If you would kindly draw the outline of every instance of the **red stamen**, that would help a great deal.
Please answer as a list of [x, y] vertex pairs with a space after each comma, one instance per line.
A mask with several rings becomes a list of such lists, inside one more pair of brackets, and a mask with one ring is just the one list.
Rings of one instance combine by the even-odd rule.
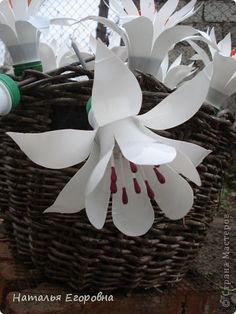
[[134, 189], [137, 194], [141, 193], [141, 189], [139, 184], [136, 178], [133, 178]]
[[133, 173], [137, 173], [138, 170], [137, 165], [133, 164], [135, 163], [130, 162], [130, 168]]
[[147, 180], [144, 181], [145, 183], [148, 196], [152, 201], [153, 199], [154, 201], [155, 195]]
[[153, 168], [153, 169], [160, 184], [164, 184], [166, 181], [165, 177], [164, 177], [156, 167]]
[[127, 192], [125, 187], [123, 187], [122, 190], [122, 200], [123, 204], [127, 204], [128, 202], [128, 197]]
[[138, 10], [139, 16], [141, 16], [142, 15], [141, 10]]
[[117, 187], [116, 182], [112, 182], [111, 180], [110, 189], [111, 193], [113, 194], [117, 193]]
[[117, 176], [116, 172], [115, 167], [111, 167], [111, 180], [112, 182], [116, 182], [117, 180]]

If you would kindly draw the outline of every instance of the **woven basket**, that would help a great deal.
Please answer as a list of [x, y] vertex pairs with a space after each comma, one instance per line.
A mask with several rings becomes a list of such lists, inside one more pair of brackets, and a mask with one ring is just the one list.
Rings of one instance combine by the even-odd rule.
[[[210, 223], [216, 210], [218, 197], [224, 172], [231, 158], [231, 149], [236, 136], [232, 128], [233, 120], [230, 114], [220, 111], [216, 117], [215, 111], [208, 105], [203, 105], [197, 114], [190, 120], [179, 127], [160, 133], [171, 138], [183, 140], [198, 144], [213, 151], [198, 168], [202, 181], [202, 187], [194, 187], [195, 199], [193, 208], [185, 218], [177, 221], [171, 221], [164, 216], [154, 203], [155, 223], [148, 233], [141, 237], [128, 237], [122, 234], [113, 226], [110, 209], [103, 230], [96, 230], [89, 222], [84, 211], [76, 214], [43, 214], [44, 210], [52, 204], [60, 191], [80, 166], [61, 170], [49, 170], [33, 164], [19, 149], [13, 141], [3, 133], [7, 131], [36, 132], [67, 128], [89, 129], [84, 105], [91, 95], [93, 73], [82, 70], [80, 67], [72, 66], [55, 71], [51, 76], [32, 71], [25, 72], [29, 79], [21, 84], [22, 102], [18, 109], [9, 115], [1, 119], [0, 182], [0, 198], [11, 247], [16, 256], [33, 269], [47, 277], [65, 282], [78, 291], [89, 288], [105, 290], [160, 287], [164, 285], [179, 282], [184, 275], [203, 242]], [[147, 75], [137, 74], [143, 93], [143, 112], [147, 111], [167, 96], [170, 91], [164, 86]], [[87, 76], [86, 80], [75, 81], [70, 79], [77, 76]]]

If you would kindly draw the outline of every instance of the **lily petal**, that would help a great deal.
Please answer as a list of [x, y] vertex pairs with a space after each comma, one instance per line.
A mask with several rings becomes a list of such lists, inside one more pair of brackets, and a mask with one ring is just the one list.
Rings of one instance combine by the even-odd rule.
[[28, 0], [18, 1], [20, 0], [11, 0], [12, 6], [16, 21], [21, 20], [26, 20], [28, 17]]
[[177, 151], [177, 156], [179, 152], [180, 152], [186, 156], [193, 164], [196, 167], [201, 164], [201, 163], [211, 152], [211, 150], [208, 150], [198, 145], [191, 143], [183, 141], [174, 140], [168, 139], [165, 138], [164, 142], [171, 146], [173, 146]]
[[40, 59], [42, 63], [44, 72], [47, 72], [53, 70], [57, 68], [56, 58], [55, 54], [53, 50], [48, 44], [40, 42], [39, 45], [39, 53]]
[[107, 126], [102, 128], [98, 130], [98, 132], [97, 136], [95, 140], [98, 144], [100, 148], [100, 151], [99, 160], [97, 164], [94, 168], [88, 181], [86, 189], [86, 196], [87, 196], [93, 192], [99, 183], [102, 179], [105, 173], [106, 169], [111, 157], [115, 143], [114, 142], [114, 136], [111, 130], [111, 126]]
[[37, 164], [47, 168], [55, 169], [59, 169], [69, 167], [77, 164], [85, 160], [88, 156], [91, 150], [92, 143], [95, 137], [96, 131], [68, 130], [60, 130], [56, 131], [53, 131], [36, 134], [32, 134], [9, 132], [7, 133], [16, 143], [20, 148], [31, 160]]
[[137, 115], [140, 110], [142, 101], [142, 95], [140, 87], [135, 77], [132, 73], [119, 58], [116, 57], [104, 44], [99, 41], [97, 45], [97, 52], [95, 66], [95, 75], [92, 96], [92, 109], [95, 119], [100, 127], [113, 122], [131, 116]]
[[27, 20], [42, 33], [47, 34], [48, 30], [49, 32], [50, 23], [49, 19], [44, 17], [34, 16], [32, 16]]
[[180, 65], [181, 65], [182, 59], [182, 54], [180, 54], [171, 65], [170, 65], [168, 70], [170, 71], [172, 69]]
[[192, 65], [186, 66], [188, 65], [179, 65], [169, 70], [164, 81], [164, 83], [168, 88], [173, 89], [179, 84], [186, 78], [190, 75], [193, 74], [193, 69]]
[[168, 52], [175, 44], [188, 38], [198, 32], [197, 31], [197, 30], [189, 26], [181, 25], [182, 26], [177, 26], [166, 30], [157, 38], [154, 44], [152, 51], [149, 67], [147, 70], [150, 75], [151, 73], [154, 77], [158, 71], [159, 68], [162, 61]]
[[194, 14], [198, 10], [194, 10], [194, 7], [197, 1], [198, 0], [192, 0], [189, 2], [179, 10], [172, 15], [168, 20], [166, 24], [167, 27], [172, 27], [189, 17]]
[[236, 91], [236, 71], [229, 81], [225, 87], [225, 93], [229, 96], [233, 95]]
[[20, 43], [33, 43], [35, 42], [37, 37], [38, 29], [29, 22], [27, 21], [21, 20], [23, 21], [16, 21], [15, 25], [18, 38]]
[[177, 220], [182, 218], [189, 212], [193, 205], [194, 197], [193, 191], [189, 183], [168, 165], [160, 165], [160, 171], [165, 178], [165, 183], [161, 184], [157, 182], [154, 172], [150, 167], [145, 167], [145, 172], [155, 193], [155, 199], [160, 208], [164, 213], [167, 217], [173, 220]]
[[155, 7], [154, 6], [154, 1], [152, 0], [140, 0], [140, 3], [141, 15], [146, 17], [150, 19], [152, 22], [154, 18]]
[[[129, 68], [133, 71], [137, 69], [141, 71], [146, 71], [146, 63], [148, 63], [151, 53], [152, 44], [153, 38], [153, 25], [151, 21], [146, 17], [142, 16], [138, 17], [123, 25], [128, 35], [130, 43], [129, 60]], [[145, 38], [145, 43], [144, 45], [143, 38]], [[138, 28], [140, 31], [136, 32]]]
[[221, 54], [225, 56], [229, 57], [231, 53], [232, 47], [231, 34], [229, 33], [218, 43], [218, 47]]
[[136, 164], [153, 165], [157, 165], [170, 162], [176, 157], [176, 152], [174, 148], [164, 144], [160, 144], [151, 137], [147, 135], [139, 129], [137, 125], [133, 119], [126, 119], [116, 123], [113, 127], [115, 138], [119, 146], [121, 151], [125, 158], [132, 162]]
[[187, 41], [197, 53], [197, 54], [200, 58], [197, 60], [202, 60], [205, 66], [210, 62], [209, 56], [207, 54], [201, 47], [191, 40], [190, 40], [188, 41]]
[[98, 229], [102, 229], [104, 225], [106, 218], [109, 201], [111, 192], [110, 191], [110, 185], [109, 187], [110, 179], [110, 174], [107, 168], [106, 170], [103, 177], [99, 183], [96, 187], [90, 194], [86, 195], [85, 205], [86, 211], [88, 218], [92, 225]]
[[48, 208], [45, 213], [55, 212], [64, 213], [69, 213], [67, 214], [75, 213], [85, 208], [85, 191], [87, 182], [90, 175], [95, 166], [98, 161], [99, 156], [99, 151], [98, 147], [94, 142], [94, 146], [88, 159], [84, 165], [70, 180], [65, 186], [56, 199], [53, 205]]
[[236, 61], [234, 58], [228, 57], [223, 56], [218, 53], [216, 53], [213, 62], [213, 73], [210, 84], [211, 88], [224, 93], [225, 86], [229, 81], [236, 70]]
[[3, 15], [1, 11], [0, 13], [0, 24], [8, 24], [5, 16], [4, 17], [4, 13]]
[[139, 15], [138, 9], [137, 8], [132, 0], [121, 0], [121, 2], [124, 8], [128, 15]]
[[108, 7], [111, 6], [111, 7], [115, 12], [116, 14], [121, 16], [125, 14], [125, 12], [121, 4], [116, 0], [110, 0], [109, 2], [109, 6], [105, 0], [105, 2]]
[[[117, 193], [112, 195], [112, 216], [114, 225], [123, 233], [129, 236], [140, 236], [146, 233], [151, 227], [154, 221], [154, 211], [150, 203], [150, 201], [147, 195], [145, 185], [144, 187], [143, 180], [138, 176], [137, 176], [141, 189], [141, 191], [138, 195], [134, 190], [130, 169], [128, 167], [128, 162], [124, 160], [124, 170], [123, 168], [124, 175], [124, 179], [121, 178], [121, 172], [120, 163], [116, 162], [117, 173], [118, 175], [117, 185], [118, 189]], [[127, 190], [128, 200], [128, 204], [123, 204], [122, 198], [123, 179], [125, 181], [125, 186]]]
[[188, 142], [170, 139], [159, 135], [153, 132], [145, 127], [141, 125], [140, 126], [140, 127], [144, 133], [161, 143], [164, 143], [175, 148], [177, 151], [177, 155], [179, 151], [187, 157], [193, 164], [196, 167], [201, 164], [205, 157], [209, 155], [211, 152], [211, 150], [208, 150], [198, 145]]
[[144, 114], [136, 117], [141, 120], [145, 126], [158, 130], [167, 129], [171, 128], [183, 123], [192, 117], [199, 109], [205, 100], [208, 92], [209, 86], [209, 80], [204, 70], [200, 72], [192, 79], [188, 81], [181, 86], [167, 97], [160, 103], [148, 112]]
[[166, 76], [168, 71], [169, 65], [169, 58], [168, 53], [163, 60], [161, 64], [160, 68], [157, 75], [156, 74], [156, 78], [160, 80], [162, 82], [164, 82]]
[[155, 15], [154, 24], [154, 39], [155, 41], [166, 28], [165, 25], [168, 20], [177, 7], [179, 2], [179, 0], [168, 0]]
[[37, 15], [38, 11], [40, 7], [40, 6], [44, 0], [31, 0], [29, 6], [28, 10], [29, 14], [29, 15], [33, 16], [31, 15]]
[[14, 32], [15, 30], [15, 17], [9, 1], [1, 1], [0, 4], [0, 10], [1, 12], [4, 16], [7, 22], [7, 26], [8, 24]]
[[1, 39], [8, 48], [9, 51], [9, 47], [14, 46], [18, 44], [18, 40], [17, 39], [16, 34], [11, 28], [11, 27], [5, 24], [0, 24], [0, 37]]

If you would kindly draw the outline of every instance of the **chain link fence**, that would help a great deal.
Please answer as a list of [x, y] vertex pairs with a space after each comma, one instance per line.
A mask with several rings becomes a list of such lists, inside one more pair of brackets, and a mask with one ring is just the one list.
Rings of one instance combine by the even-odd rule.
[[[216, 33], [219, 40], [230, 31], [232, 34], [232, 40], [234, 47], [236, 44], [236, 4], [231, 0], [207, 0], [198, 1], [201, 5], [201, 6], [197, 13], [191, 18], [184, 22], [202, 30], [206, 30], [208, 26], [215, 27]], [[79, 19], [89, 15], [97, 15], [105, 13], [116, 22], [119, 20], [111, 10], [106, 12], [106, 8], [102, 10], [99, 10], [100, 0], [45, 0], [42, 4], [38, 14], [43, 16], [47, 16], [51, 18], [63, 16]], [[49, 43], [51, 43], [59, 49], [62, 45], [69, 44], [68, 36], [71, 35], [76, 39], [84, 46], [88, 46], [89, 34], [91, 32], [95, 35], [104, 36], [105, 29], [103, 28], [98, 29], [96, 34], [97, 23], [93, 22], [88, 22], [72, 27], [51, 25], [50, 32], [46, 35], [42, 35], [42, 41]], [[0, 65], [4, 64], [5, 52], [4, 45], [0, 41]], [[160, 0], [156, 0], [156, 7], [159, 8], [166, 1]], [[180, 0], [180, 7], [191, 0]], [[192, 54], [191, 50], [187, 50], [185, 53], [187, 58]], [[139, 4], [139, 0], [133, 0], [138, 7]], [[111, 32], [108, 29], [107, 33], [108, 37]], [[6, 64], [8, 60], [6, 57]]]
[[[76, 19], [80, 19], [89, 15], [99, 15], [99, 10], [100, 0], [45, 0], [42, 4], [38, 13], [39, 16], [43, 16], [51, 18], [62, 17], [70, 17]], [[63, 26], [51, 25], [49, 34], [41, 34], [41, 41], [53, 44], [58, 50], [62, 45], [69, 44], [68, 36], [71, 35], [80, 43], [85, 46], [88, 46], [90, 31], [96, 36], [97, 23], [93, 22], [86, 22], [73, 27]], [[7, 54], [3, 43], [0, 40], [0, 65], [10, 62], [8, 53]], [[111, 15], [112, 19], [115, 15]]]

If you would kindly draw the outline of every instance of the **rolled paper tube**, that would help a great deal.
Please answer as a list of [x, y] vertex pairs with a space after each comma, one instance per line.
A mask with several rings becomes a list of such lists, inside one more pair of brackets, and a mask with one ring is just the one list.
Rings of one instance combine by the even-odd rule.
[[14, 80], [13, 80], [8, 76], [4, 74], [1, 74], [0, 77], [0, 115], [6, 115], [14, 108], [19, 104], [20, 100], [20, 92], [18, 86]]
[[43, 69], [41, 61], [36, 61], [34, 62], [25, 63], [21, 64], [17, 64], [13, 65], [14, 70], [14, 74], [17, 76], [21, 76], [24, 72], [24, 71], [29, 69], [36, 70], [40, 72], [43, 72]]

